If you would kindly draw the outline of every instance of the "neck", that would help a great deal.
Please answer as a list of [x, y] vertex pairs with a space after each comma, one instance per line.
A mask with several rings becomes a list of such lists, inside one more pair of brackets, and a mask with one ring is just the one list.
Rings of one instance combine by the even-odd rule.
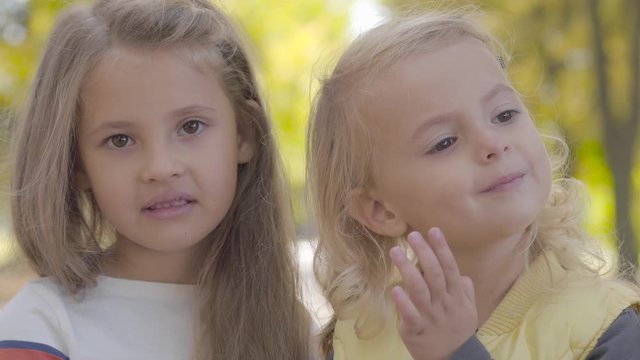
[[479, 249], [452, 249], [462, 275], [470, 277], [473, 281], [478, 318], [478, 328], [483, 325], [521, 274], [527, 261], [527, 256], [521, 245], [523, 237], [517, 236], [493, 243], [491, 247]]
[[197, 277], [196, 254], [203, 249], [197, 247], [176, 251], [154, 251], [140, 246], [130, 241], [117, 241], [111, 248], [107, 257], [103, 263], [103, 274], [110, 276], [128, 279], [155, 282], [183, 284], [192, 284], [196, 282]]

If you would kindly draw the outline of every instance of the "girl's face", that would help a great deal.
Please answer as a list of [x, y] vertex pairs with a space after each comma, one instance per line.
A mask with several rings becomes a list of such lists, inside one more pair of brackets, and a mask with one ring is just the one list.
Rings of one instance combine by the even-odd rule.
[[550, 162], [540, 137], [525, 107], [505, 77], [497, 59], [478, 40], [468, 38], [413, 55], [389, 69], [374, 82], [362, 107], [371, 124], [374, 150], [373, 185], [368, 193], [375, 201], [370, 218], [378, 218], [382, 230], [396, 231], [418, 230], [425, 234], [430, 227], [440, 227], [453, 250], [471, 249], [506, 240], [520, 241], [525, 229], [533, 222], [548, 198], [551, 184]]
[[196, 245], [219, 224], [229, 209], [234, 197], [238, 164], [249, 161], [252, 155], [252, 144], [245, 134], [238, 133], [234, 111], [214, 72], [200, 69], [179, 56], [181, 49], [146, 50], [130, 48], [115, 48], [88, 76], [81, 91], [81, 119], [78, 130], [78, 147], [83, 170], [79, 177], [91, 190], [103, 216], [117, 231], [116, 249], [123, 258], [156, 265], [154, 259], [167, 264], [177, 255], [187, 264], [196, 250]]

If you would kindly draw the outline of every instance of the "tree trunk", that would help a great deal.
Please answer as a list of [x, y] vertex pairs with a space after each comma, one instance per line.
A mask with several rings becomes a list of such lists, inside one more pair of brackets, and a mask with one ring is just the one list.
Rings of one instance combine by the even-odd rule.
[[638, 95], [640, 84], [638, 66], [640, 26], [638, 19], [640, 8], [637, 1], [631, 1], [629, 14], [633, 23], [629, 37], [631, 55], [629, 65], [632, 78], [629, 94], [631, 101], [627, 119], [615, 117], [611, 109], [607, 68], [607, 62], [603, 45], [604, 32], [600, 22], [597, 0], [589, 0], [589, 9], [592, 25], [597, 94], [598, 103], [601, 113], [601, 122], [604, 133], [604, 142], [607, 161], [614, 177], [616, 211], [615, 215], [616, 233], [621, 259], [621, 269], [625, 269], [625, 266], [630, 265], [636, 268], [638, 263], [638, 257], [636, 241], [631, 221], [631, 208], [632, 192], [631, 173], [633, 168], [638, 119]]

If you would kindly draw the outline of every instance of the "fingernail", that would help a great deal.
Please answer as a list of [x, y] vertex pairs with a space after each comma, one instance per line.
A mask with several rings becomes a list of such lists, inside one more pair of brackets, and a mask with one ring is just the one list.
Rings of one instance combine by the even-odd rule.
[[419, 241], [423, 239], [422, 235], [417, 231], [412, 231], [412, 232], [408, 234], [407, 239], [409, 241]]
[[435, 227], [434, 227], [429, 230], [429, 235], [432, 237], [438, 238], [442, 238], [443, 236], [442, 232], [439, 228]]
[[403, 251], [398, 247], [393, 247], [390, 251], [390, 256], [395, 259], [401, 259], [403, 255]]

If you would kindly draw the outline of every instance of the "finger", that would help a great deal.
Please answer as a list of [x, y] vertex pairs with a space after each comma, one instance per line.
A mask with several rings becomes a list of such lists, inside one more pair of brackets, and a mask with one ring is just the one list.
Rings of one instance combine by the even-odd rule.
[[431, 299], [430, 291], [422, 275], [411, 261], [410, 262], [403, 250], [396, 246], [390, 250], [390, 255], [392, 263], [397, 267], [399, 271], [406, 289], [406, 292], [417, 307], [423, 309], [430, 305]]
[[472, 279], [466, 276], [462, 276], [461, 278], [463, 286], [464, 293], [467, 298], [474, 304], [475, 304], [475, 292], [473, 283]]
[[422, 317], [419, 311], [415, 306], [405, 291], [401, 287], [397, 286], [391, 290], [392, 298], [397, 308], [400, 320], [399, 329], [401, 333], [415, 334], [422, 332]]
[[463, 285], [461, 281], [459, 269], [456, 261], [441, 230], [438, 228], [431, 228], [428, 233], [427, 241], [433, 250], [439, 262], [443, 272], [446, 288], [449, 293], [463, 292]]
[[434, 303], [445, 295], [446, 291], [446, 285], [443, 270], [431, 246], [427, 243], [419, 232], [414, 231], [409, 234], [407, 239], [418, 259], [419, 264], [423, 271], [423, 277], [429, 289], [431, 297], [431, 303]]

